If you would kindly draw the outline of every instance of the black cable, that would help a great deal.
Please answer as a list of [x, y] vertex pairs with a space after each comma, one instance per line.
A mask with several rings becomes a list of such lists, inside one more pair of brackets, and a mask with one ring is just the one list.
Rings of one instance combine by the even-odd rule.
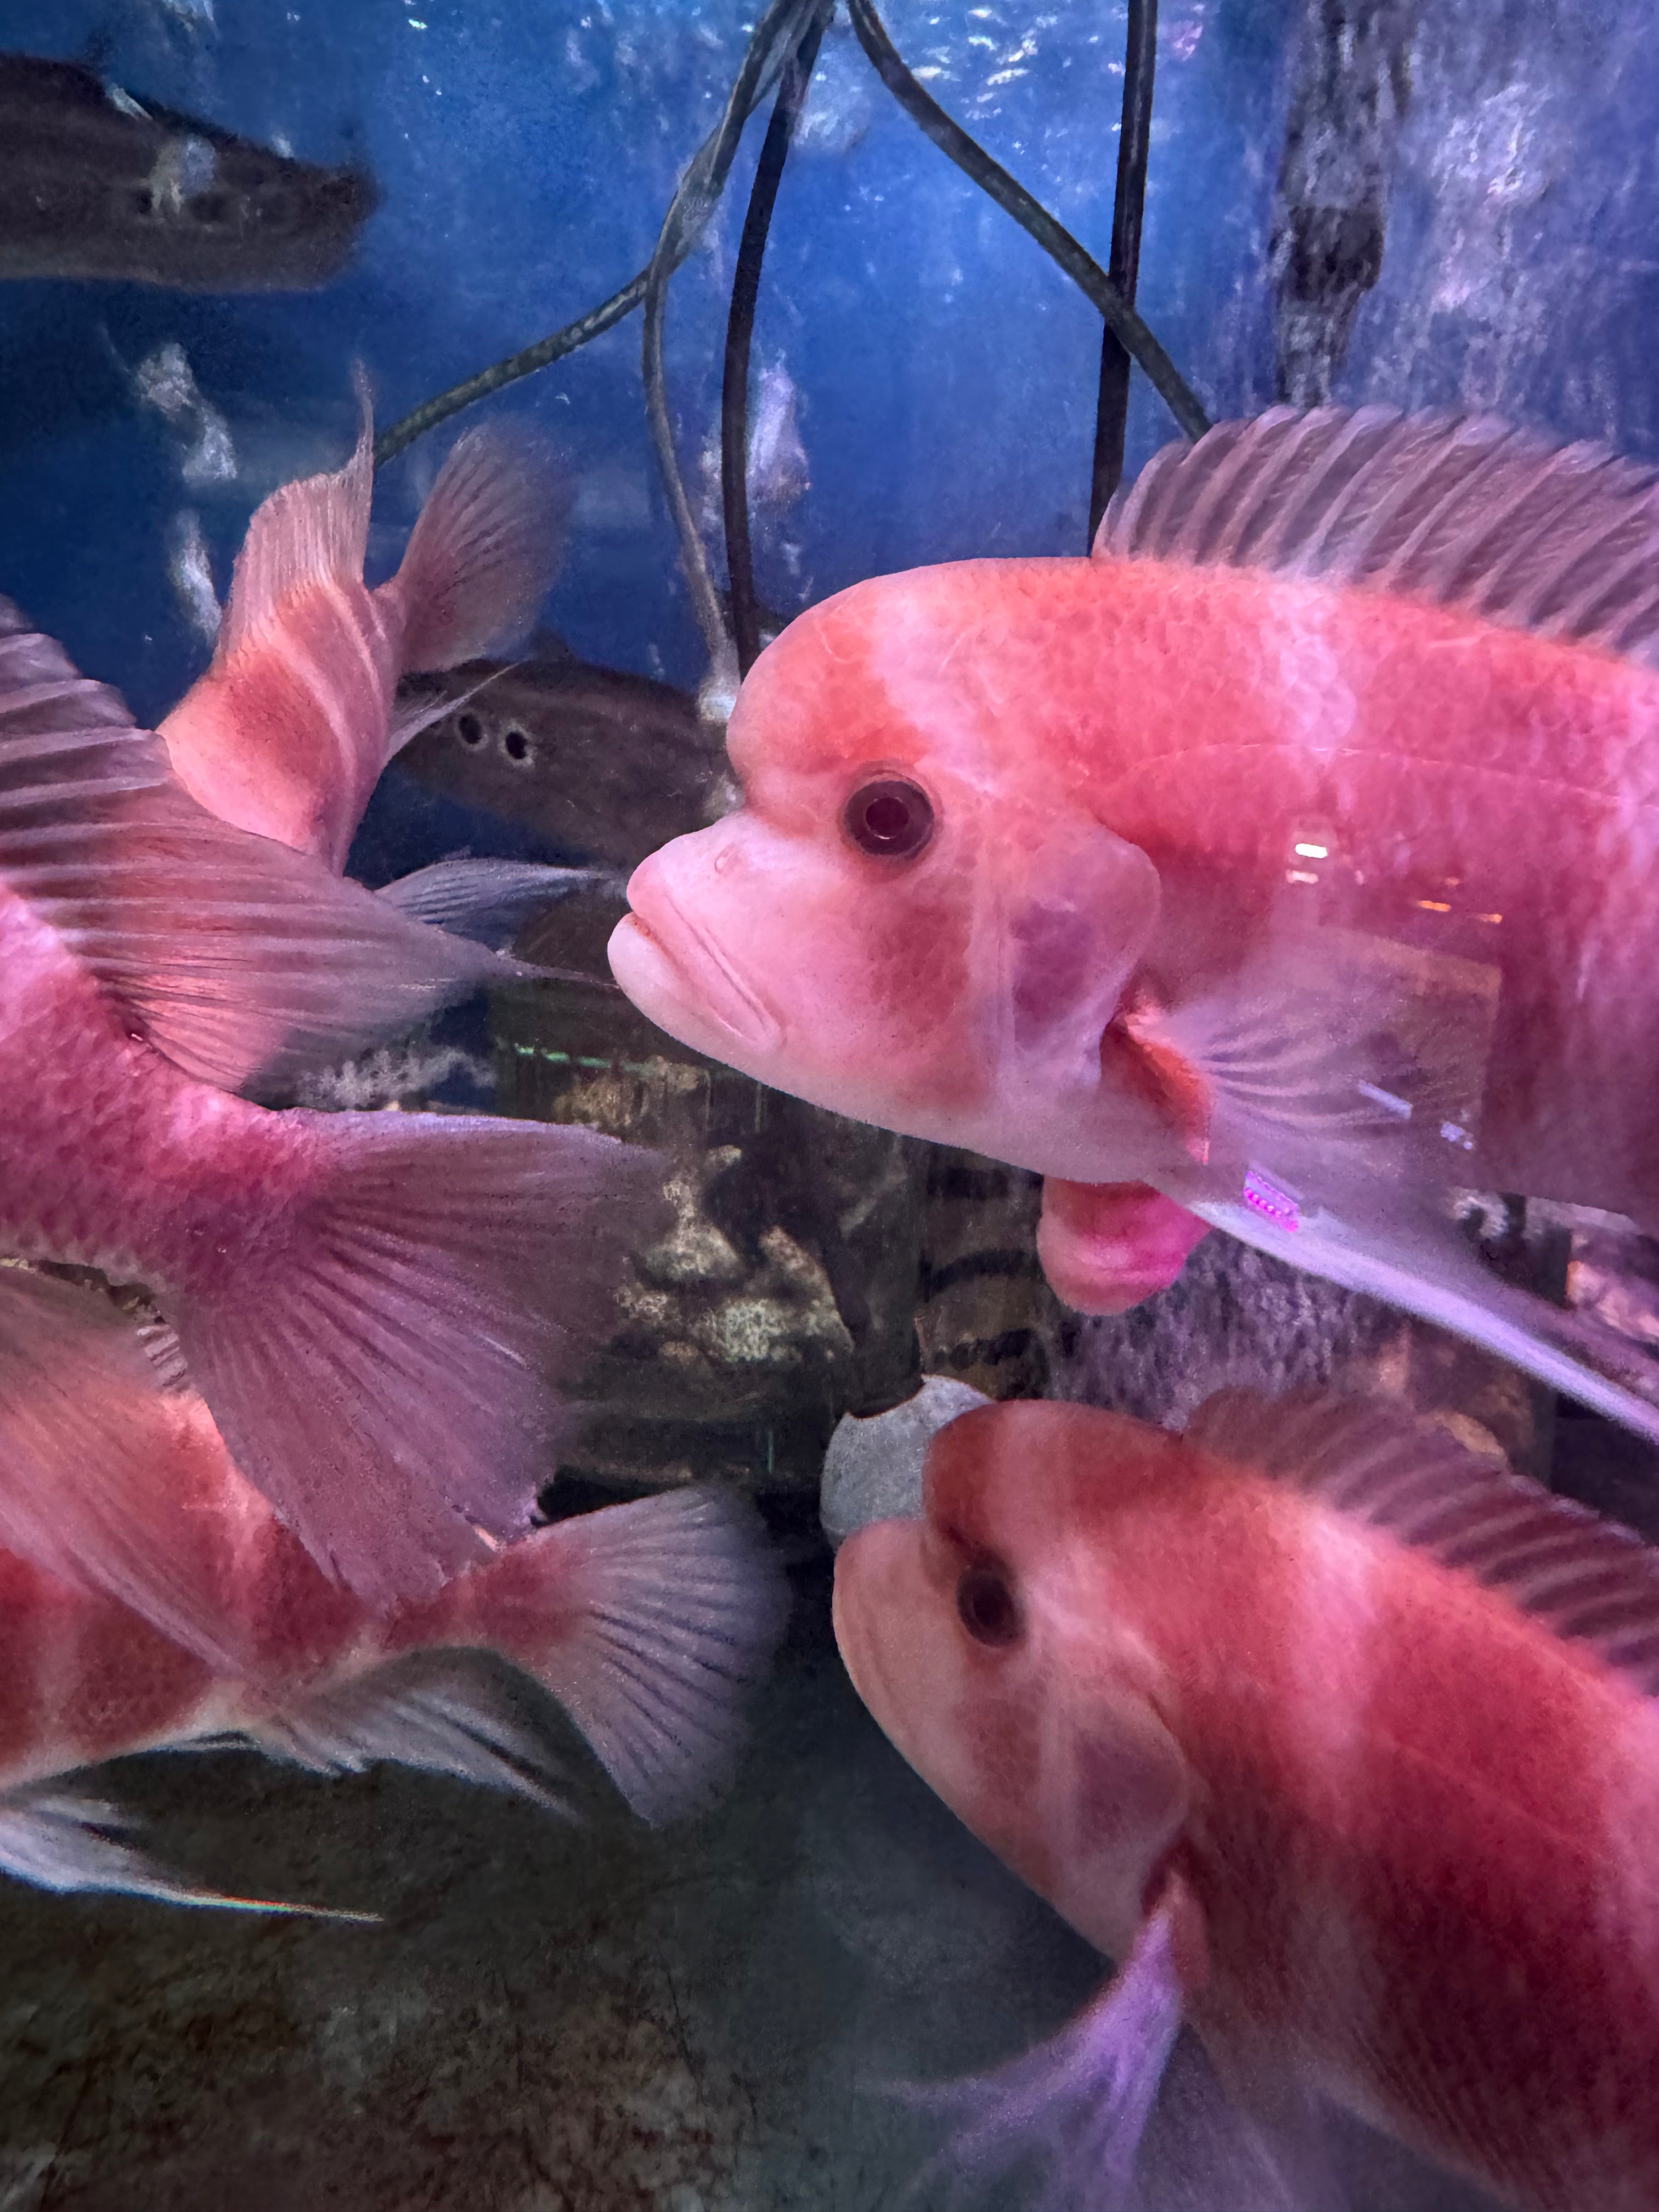
[[928, 137], [1034, 238], [1092, 302], [1167, 404], [1182, 430], [1191, 440], [1203, 435], [1211, 426], [1206, 414], [1146, 322], [1123, 298], [1111, 280], [1074, 238], [937, 104], [915, 79], [896, 51], [870, 0], [847, 0], [850, 18], [862, 47], [888, 88]]
[[821, 0], [774, 0], [757, 27], [719, 126], [690, 163], [666, 215], [646, 279], [641, 356], [648, 428], [680, 544], [682, 562], [717, 687], [736, 680], [735, 652], [681, 473], [668, 407], [664, 363], [664, 328], [667, 286], [672, 276], [699, 241], [723, 191], [747, 118], [772, 82], [776, 69], [798, 41], [805, 20], [815, 13]]
[[760, 615], [755, 589], [747, 479], [748, 402], [752, 334], [766, 243], [784, 167], [834, 1], [818, 6], [786, 65], [755, 175], [739, 245], [729, 309], [724, 361], [721, 420], [721, 484], [732, 623], [740, 677], [746, 675], [760, 652]]
[[[1125, 70], [1109, 276], [1126, 302], [1133, 306], [1136, 295], [1155, 74], [1158, 13], [1157, 0], [1128, 0]], [[1091, 545], [1108, 504], [1122, 478], [1132, 358], [1115, 331], [1108, 326], [1103, 335], [1088, 535]]]
[[[425, 401], [386, 430], [375, 442], [376, 465], [384, 465], [429, 429], [509, 384], [554, 363], [617, 326], [641, 305], [661, 252], [661, 240], [653, 261], [608, 299], [556, 332]], [[775, 42], [775, 9], [751, 37], [733, 93], [742, 90], [747, 100], [738, 126], [758, 106], [770, 86], [766, 70]], [[730, 104], [719, 126], [697, 150], [686, 171], [686, 181], [706, 175], [731, 120]], [[690, 227], [679, 240], [675, 267], [696, 248], [702, 226]], [[734, 138], [720, 173], [721, 184], [735, 146]], [[678, 207], [685, 190], [684, 183], [674, 204]]]

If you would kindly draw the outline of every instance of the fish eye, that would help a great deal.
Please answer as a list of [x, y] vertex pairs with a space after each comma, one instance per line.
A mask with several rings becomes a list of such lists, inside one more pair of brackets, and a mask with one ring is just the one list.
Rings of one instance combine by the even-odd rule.
[[927, 793], [914, 783], [900, 778], [879, 778], [860, 787], [847, 802], [842, 818], [848, 836], [860, 850], [875, 857], [909, 859], [920, 854], [930, 841], [934, 825], [934, 811]]
[[976, 1641], [992, 1647], [1006, 1647], [1018, 1641], [1024, 1632], [1020, 1607], [1006, 1571], [996, 1563], [981, 1561], [968, 1567], [958, 1580], [956, 1608], [964, 1627]]
[[470, 748], [476, 748], [483, 742], [484, 732], [478, 717], [471, 712], [465, 712], [457, 719], [457, 732], [462, 744]]
[[509, 728], [502, 738], [502, 747], [507, 757], [516, 764], [526, 764], [530, 761], [532, 754], [531, 744], [526, 733], [518, 728]]

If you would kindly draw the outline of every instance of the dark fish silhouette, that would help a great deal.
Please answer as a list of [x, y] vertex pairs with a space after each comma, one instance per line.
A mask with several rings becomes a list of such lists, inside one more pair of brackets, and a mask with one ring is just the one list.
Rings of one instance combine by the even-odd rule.
[[398, 692], [399, 710], [457, 702], [397, 755], [397, 764], [429, 789], [530, 829], [552, 844], [627, 868], [678, 834], [700, 826], [723, 757], [700, 727], [696, 703], [690, 695], [652, 679], [583, 662], [544, 633], [536, 641], [538, 657], [515, 664], [473, 661], [441, 675], [406, 678]]
[[137, 100], [79, 65], [17, 54], [0, 54], [0, 278], [112, 279], [203, 292], [295, 289], [320, 285], [337, 275], [379, 198], [372, 179], [359, 170], [306, 164], [169, 108]]

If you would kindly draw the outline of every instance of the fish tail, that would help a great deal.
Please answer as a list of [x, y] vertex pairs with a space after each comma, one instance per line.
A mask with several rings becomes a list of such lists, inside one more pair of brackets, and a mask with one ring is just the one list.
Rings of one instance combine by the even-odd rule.
[[453, 448], [422, 510], [398, 574], [374, 595], [377, 602], [395, 602], [402, 615], [402, 663], [405, 671], [441, 671], [483, 655], [530, 627], [557, 572], [570, 504], [569, 489], [546, 450], [526, 437], [488, 426], [467, 432]]
[[636, 1813], [655, 1823], [694, 1809], [727, 1778], [741, 1742], [741, 1699], [769, 1660], [787, 1617], [787, 1586], [751, 1507], [731, 1493], [700, 1486], [605, 1508], [538, 1530], [464, 1579], [471, 1634], [538, 1681], [563, 1707]]
[[625, 1249], [644, 1234], [660, 1194], [660, 1162], [583, 1127], [426, 1115], [309, 1114], [290, 1114], [303, 1164], [281, 1214], [168, 1302], [185, 1360], [235, 1462], [323, 1568], [377, 1607], [431, 1593], [447, 1574], [489, 1555], [492, 1541], [522, 1533], [574, 1412], [557, 1395], [606, 1331]]

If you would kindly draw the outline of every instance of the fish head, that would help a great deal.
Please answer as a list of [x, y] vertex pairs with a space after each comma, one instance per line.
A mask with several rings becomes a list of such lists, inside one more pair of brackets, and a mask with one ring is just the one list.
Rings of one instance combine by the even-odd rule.
[[727, 734], [742, 805], [707, 829], [673, 842], [641, 863], [629, 883], [630, 914], [611, 942], [615, 976], [644, 1013], [684, 1042], [818, 1106], [914, 1135], [972, 1148], [1036, 1170], [1097, 1178], [1103, 1146], [1138, 1161], [1161, 1136], [1153, 1108], [1103, 1078], [1102, 1042], [1140, 962], [1158, 916], [1158, 875], [1148, 856], [1100, 824], [1054, 757], [1021, 752], [1018, 706], [998, 695], [998, 655], [966, 636], [951, 580], [981, 563], [860, 584], [799, 618], [763, 653], [742, 688]]
[[939, 1431], [928, 1449], [921, 1516], [873, 1522], [849, 1535], [836, 1555], [833, 1615], [838, 1645], [855, 1688], [895, 1747], [992, 1850], [1102, 1948], [1121, 1956], [1139, 1923], [1147, 1893], [1185, 1820], [1189, 1790], [1186, 1763], [1160, 1712], [1158, 1668], [1115, 1615], [1109, 1529], [1114, 1506], [1154, 1482], [1178, 1441], [1129, 1419], [1048, 1403], [1011, 1401], [972, 1410]]

